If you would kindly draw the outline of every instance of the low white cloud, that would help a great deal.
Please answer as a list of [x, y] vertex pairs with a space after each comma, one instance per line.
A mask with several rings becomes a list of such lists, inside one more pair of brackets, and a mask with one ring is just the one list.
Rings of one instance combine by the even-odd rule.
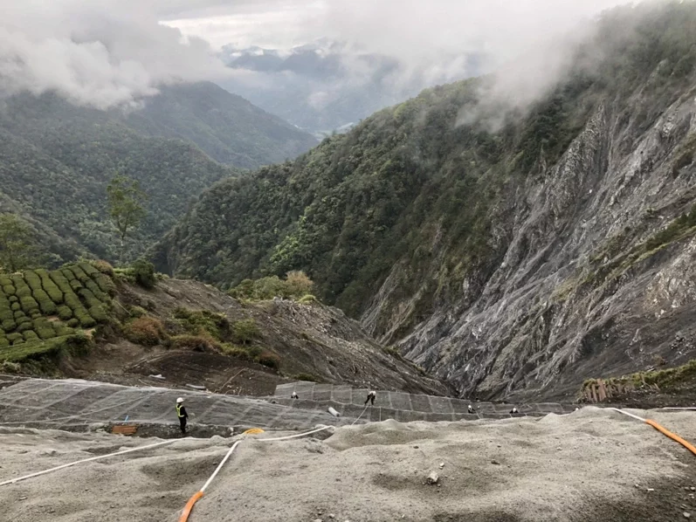
[[[269, 48], [282, 49], [311, 42], [322, 37], [340, 43], [343, 64], [348, 73], [339, 81], [370, 84], [373, 72], [360, 56], [367, 54], [381, 55], [395, 60], [398, 65], [383, 81], [398, 95], [408, 92], [412, 94], [414, 85], [428, 86], [454, 81], [465, 77], [503, 71], [496, 86], [497, 94], [515, 107], [536, 99], [563, 74], [573, 47], [586, 33], [591, 21], [606, 9], [625, 4], [631, 0], [298, 0], [292, 3], [279, 0], [260, 0], [215, 6], [211, 11], [199, 11], [199, 15], [167, 22], [185, 33], [208, 39], [215, 48], [229, 43], [239, 48], [256, 45]], [[324, 92], [309, 100], [313, 106], [326, 99]]]
[[73, 0], [53, 0], [49, 3], [38, 0], [0, 0], [3, 15], [0, 19], [0, 93], [5, 96], [25, 91], [37, 94], [53, 90], [75, 103], [103, 108], [132, 103], [140, 98], [156, 94], [158, 85], [178, 82], [220, 78], [231, 73], [216, 57], [205, 40], [192, 36], [184, 36], [179, 30], [160, 25], [158, 3], [108, 0], [92, 0], [88, 2]]

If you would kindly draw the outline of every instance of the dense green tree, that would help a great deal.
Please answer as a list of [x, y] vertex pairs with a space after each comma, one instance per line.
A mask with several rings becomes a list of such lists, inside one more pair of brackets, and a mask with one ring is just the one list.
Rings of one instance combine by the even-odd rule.
[[14, 272], [28, 267], [32, 262], [32, 257], [36, 252], [33, 234], [31, 227], [23, 220], [16, 215], [6, 213], [0, 215], [0, 271]]
[[144, 206], [147, 200], [147, 195], [140, 189], [140, 185], [137, 181], [124, 176], [116, 175], [107, 186], [108, 206], [110, 218], [115, 228], [121, 243], [122, 248], [129, 233], [134, 229], [139, 226], [146, 215], [146, 211]]

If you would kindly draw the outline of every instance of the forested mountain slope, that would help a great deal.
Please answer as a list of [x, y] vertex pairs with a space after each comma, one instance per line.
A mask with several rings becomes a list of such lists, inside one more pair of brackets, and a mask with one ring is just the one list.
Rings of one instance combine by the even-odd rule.
[[57, 254], [67, 260], [85, 251], [107, 259], [117, 259], [118, 243], [106, 213], [106, 186], [117, 173], [138, 180], [149, 199], [147, 205], [148, 215], [138, 233], [127, 246], [133, 255], [159, 237], [183, 215], [191, 199], [220, 179], [237, 174], [234, 170], [214, 162], [196, 147], [180, 141], [146, 137], [113, 120], [105, 112], [75, 107], [51, 94], [38, 98], [26, 95], [9, 99], [0, 115], [0, 192], [3, 196], [0, 211], [9, 211], [22, 214], [35, 223], [39, 231], [41, 241], [50, 253]]
[[120, 109], [107, 112], [73, 105], [53, 94], [40, 96], [22, 95], [5, 100], [0, 111], [0, 210], [22, 213], [33, 222], [47, 251], [68, 260], [85, 251], [115, 261], [117, 242], [106, 216], [106, 186], [116, 173], [137, 179], [148, 196], [147, 219], [129, 246], [131, 257], [164, 234], [183, 214], [193, 198], [216, 182], [238, 172], [211, 159], [205, 153], [224, 163], [239, 167], [255, 167], [294, 156], [308, 149], [315, 139], [211, 83], [164, 87], [159, 96], [143, 101], [143, 107], [125, 112]]
[[154, 136], [183, 139], [194, 143], [216, 161], [242, 168], [254, 168], [296, 157], [318, 144], [315, 138], [277, 117], [265, 112], [239, 96], [229, 93], [211, 82], [163, 87], [159, 95], [146, 100], [142, 109], [130, 113], [122, 120], [133, 129]]
[[694, 356], [695, 273], [692, 252], [696, 250], [696, 167], [693, 162], [696, 145], [696, 5], [692, 1], [616, 9], [603, 17], [593, 40], [580, 47], [564, 80], [529, 110], [500, 113], [489, 98], [490, 79], [475, 80], [426, 91], [414, 100], [377, 114], [346, 135], [334, 137], [294, 162], [262, 169], [249, 178], [227, 181], [210, 190], [158, 248], [155, 257], [160, 267], [227, 286], [248, 277], [303, 268], [317, 284], [322, 298], [361, 318], [365, 327], [384, 342], [397, 342], [405, 355], [455, 385], [463, 396], [475, 393], [482, 397], [568, 395], [588, 376], [626, 373], [651, 365], [657, 354], [671, 364]]

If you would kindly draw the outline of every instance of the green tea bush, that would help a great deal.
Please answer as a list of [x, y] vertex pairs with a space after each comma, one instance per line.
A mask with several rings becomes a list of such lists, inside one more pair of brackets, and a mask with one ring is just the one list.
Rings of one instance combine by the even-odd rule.
[[10, 332], [16, 329], [16, 322], [12, 319], [5, 319], [0, 322], [0, 327], [6, 332]]
[[23, 336], [26, 341], [35, 341], [39, 339], [39, 338], [35, 331], [29, 330], [23, 332]]
[[16, 302], [14, 303], [12, 303], [10, 308], [11, 308], [12, 311], [18, 311], [22, 308], [21, 307], [20, 303]]
[[9, 340], [5, 337], [0, 337], [0, 349], [3, 348], [9, 347], [10, 345], [10, 344]]
[[19, 320], [27, 317], [25, 313], [21, 310], [16, 310], [18, 311], [13, 312], [15, 320]]
[[56, 335], [59, 337], [65, 336], [72, 335], [76, 332], [74, 329], [65, 325], [60, 325], [56, 327]]
[[108, 321], [108, 315], [103, 305], [99, 305], [93, 306], [89, 308], [89, 313], [92, 317], [92, 318], [98, 322], [104, 322]]
[[17, 296], [15, 295], [11, 295], [8, 297], [8, 301], [11, 303], [15, 303], [19, 302], [19, 300]]
[[108, 295], [112, 297], [116, 294], [116, 286], [112, 278], [106, 275], [100, 273], [93, 278], [101, 290]]
[[75, 278], [81, 282], [84, 286], [88, 281], [91, 281], [91, 279], [84, 271], [80, 266], [76, 265], [74, 265], [69, 268], [75, 276]]
[[30, 319], [29, 322], [25, 322], [17, 325], [17, 332], [22, 333], [33, 329], [33, 325], [31, 321]]
[[78, 280], [74, 279], [69, 282], [71, 289], [75, 292], [79, 292], [83, 287], [82, 283]]
[[64, 268], [60, 270], [60, 271], [64, 277], [69, 282], [75, 280], [75, 276], [71, 270], [67, 268]]
[[42, 290], [42, 286], [40, 278], [34, 271], [30, 270], [26, 270], [23, 275], [26, 283], [33, 292], [37, 290]]
[[87, 262], [81, 261], [83, 262], [79, 262], [77, 266], [88, 276], [93, 280], [96, 276], [100, 274], [100, 271], [91, 264]]
[[12, 278], [16, 291], [16, 295], [20, 298], [30, 296], [32, 295], [31, 290], [21, 275], [13, 275]]
[[18, 333], [12, 333], [7, 335], [7, 338], [9, 342], [13, 345], [15, 345], [24, 342], [24, 338], [22, 334]]
[[62, 293], [68, 293], [70, 290], [69, 281], [61, 270], [52, 270], [49, 274], [51, 280], [52, 280]]
[[65, 295], [65, 301], [66, 305], [74, 311], [81, 308], [84, 308], [80, 300], [77, 295], [71, 292], [71, 293]]
[[113, 266], [109, 262], [102, 260], [98, 260], [93, 262], [92, 260], [91, 265], [101, 273], [106, 275], [109, 279], [114, 278], [115, 274]]
[[69, 320], [66, 323], [68, 327], [75, 328], [79, 326], [80, 325], [80, 321], [76, 318], [73, 318]]
[[44, 269], [37, 269], [36, 272], [41, 279], [42, 286], [44, 290], [55, 304], [59, 305], [63, 303], [63, 293], [58, 287], [54, 281], [52, 280], [48, 271]]
[[10, 284], [8, 285], [3, 285], [2, 287], [2, 291], [8, 296], [13, 296], [16, 294], [16, 290], [14, 286], [15, 285]]
[[78, 293], [82, 298], [86, 304], [88, 309], [89, 308], [100, 305], [101, 301], [87, 288], [82, 288]]
[[83, 307], [74, 311], [76, 317], [79, 321], [79, 323], [82, 328], [89, 329], [95, 327], [97, 323], [91, 316]]
[[89, 280], [85, 285], [90, 292], [102, 303], [107, 303], [111, 301], [108, 295], [100, 289], [100, 288], [93, 280]]
[[34, 290], [33, 295], [34, 299], [38, 302], [40, 308], [43, 314], [49, 315], [53, 315], [57, 313], [57, 306], [49, 296], [43, 289]]
[[89, 313], [92, 317], [92, 318], [98, 322], [104, 322], [108, 320], [108, 316], [105, 309], [100, 300], [98, 300], [95, 296], [90, 290], [85, 288], [79, 291], [80, 295], [83, 299], [88, 307]]
[[12, 285], [12, 282], [9, 276], [8, 275], [0, 274], [0, 286], [5, 286]]
[[34, 330], [41, 339], [44, 340], [50, 339], [57, 336], [54, 327], [45, 317], [41, 317], [33, 321]]
[[0, 353], [0, 361], [11, 362], [17, 362], [32, 358], [50, 355], [60, 356], [65, 355], [82, 356], [87, 355], [93, 346], [93, 342], [88, 336], [79, 333], [72, 335], [54, 338], [49, 340], [42, 340], [38, 339], [25, 342], [23, 338], [20, 346], [7, 348]]
[[73, 313], [71, 309], [66, 305], [63, 304], [58, 306], [57, 310], [58, 316], [62, 321], [66, 321], [70, 320], [73, 316]]
[[20, 296], [20, 302], [22, 310], [26, 313], [30, 315], [35, 312], [39, 312], [39, 305], [37, 301], [30, 295], [28, 296]]

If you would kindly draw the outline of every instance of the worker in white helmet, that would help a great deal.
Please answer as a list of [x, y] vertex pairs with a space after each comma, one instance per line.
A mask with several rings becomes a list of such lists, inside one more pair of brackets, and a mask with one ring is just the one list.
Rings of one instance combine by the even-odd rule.
[[364, 405], [367, 406], [369, 402], [373, 406], [376, 398], [376, 391], [372, 390], [373, 391], [369, 391]]
[[185, 435], [186, 433], [186, 428], [188, 416], [187, 412], [184, 406], [184, 398], [178, 398], [176, 402], [176, 408], [177, 416], [179, 420], [181, 432]]

